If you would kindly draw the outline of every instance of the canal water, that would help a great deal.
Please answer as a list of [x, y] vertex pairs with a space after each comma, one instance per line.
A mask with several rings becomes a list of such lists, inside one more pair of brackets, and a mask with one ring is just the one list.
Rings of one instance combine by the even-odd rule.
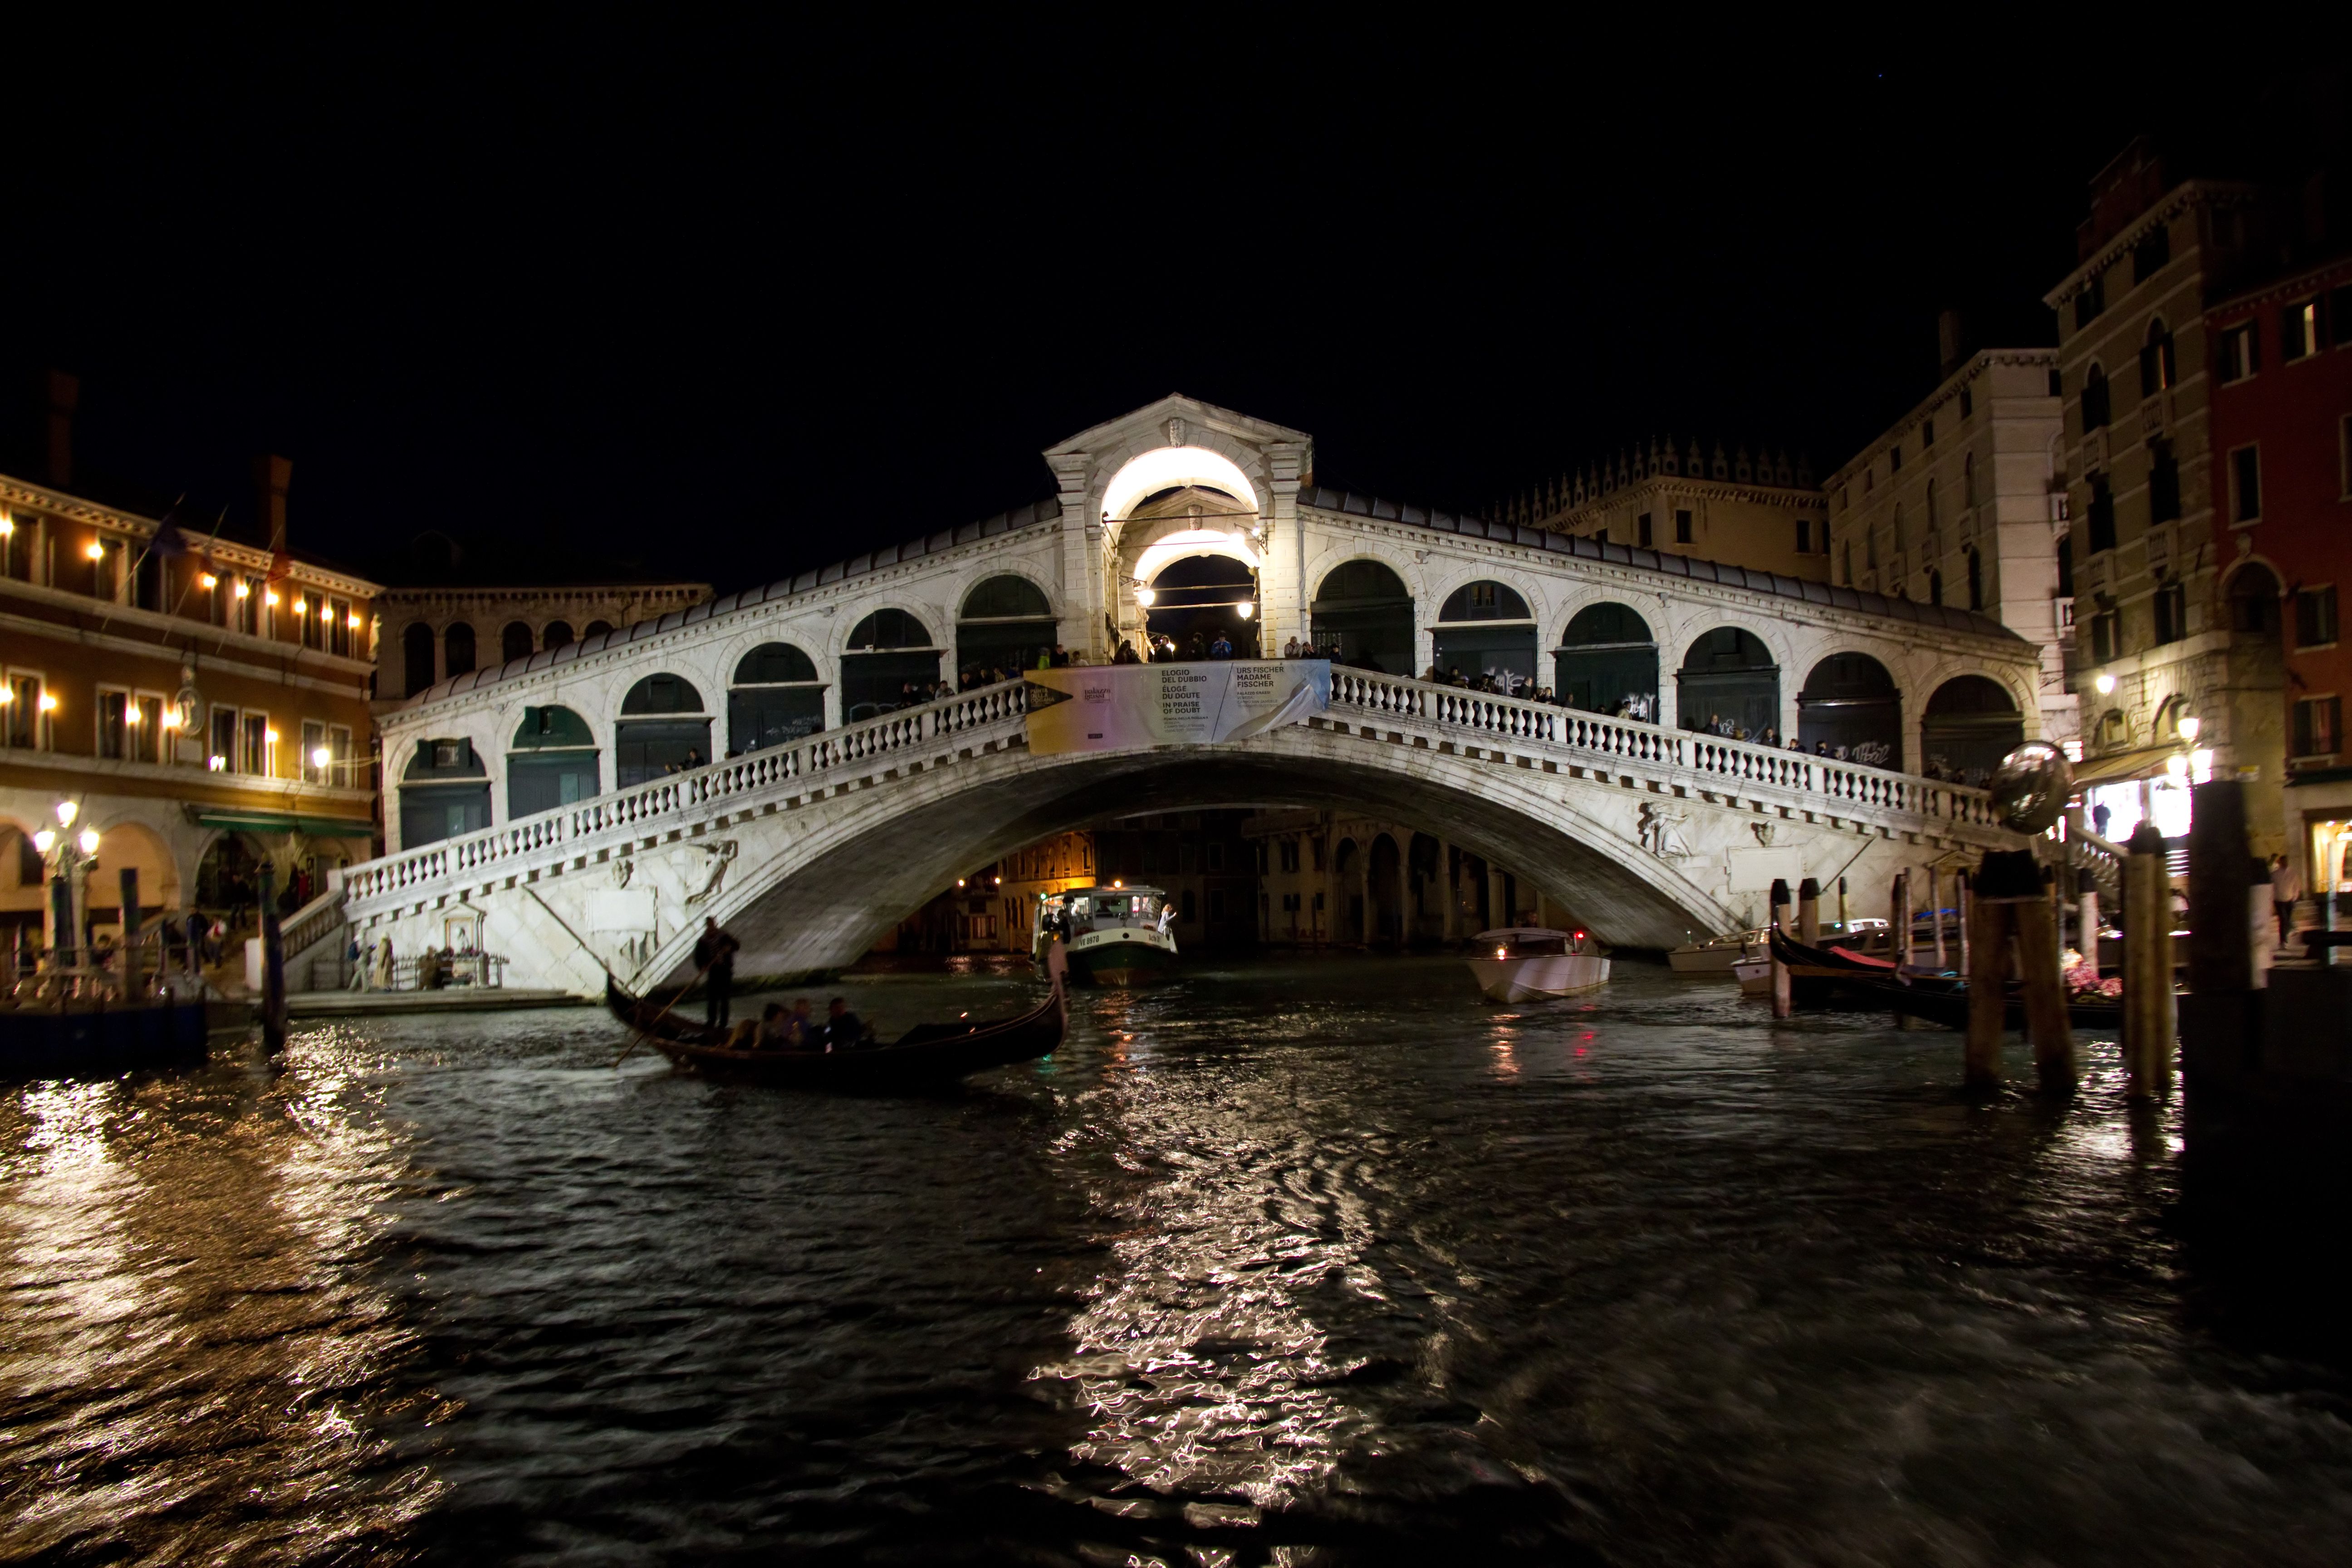
[[[196, 1074], [17, 1087], [0, 1099], [0, 1364], [5, 1557], [49, 1562], [879, 1562], [2336, 1564], [2352, 1528], [2352, 1436], [2341, 1369], [2218, 1328], [2179, 1214], [2179, 1121], [2126, 1107], [2113, 1044], [2092, 1046], [2085, 1092], [2073, 1107], [1957, 1095], [1958, 1038], [1843, 1016], [1777, 1026], [1732, 988], [1632, 963], [1596, 998], [1500, 1009], [1479, 1003], [1458, 961], [1344, 958], [1191, 966], [1181, 983], [1141, 995], [1080, 994], [1071, 1039], [1053, 1058], [923, 1099], [840, 1098], [713, 1085], [678, 1077], [589, 1010], [310, 1027], [274, 1072], [248, 1054]], [[881, 1027], [1023, 1005], [1034, 982], [971, 972], [863, 975], [841, 987]]]

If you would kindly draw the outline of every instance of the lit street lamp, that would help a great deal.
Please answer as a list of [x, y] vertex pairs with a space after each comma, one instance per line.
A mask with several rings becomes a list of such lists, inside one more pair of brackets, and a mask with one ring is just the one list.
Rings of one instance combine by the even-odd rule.
[[93, 827], [85, 826], [78, 836], [69, 832], [79, 814], [78, 803], [63, 798], [53, 808], [58, 826], [56, 830], [45, 828], [33, 836], [33, 843], [45, 859], [48, 893], [45, 911], [47, 943], [55, 967], [68, 968], [76, 963], [85, 915], [88, 873], [93, 868], [102, 836]]

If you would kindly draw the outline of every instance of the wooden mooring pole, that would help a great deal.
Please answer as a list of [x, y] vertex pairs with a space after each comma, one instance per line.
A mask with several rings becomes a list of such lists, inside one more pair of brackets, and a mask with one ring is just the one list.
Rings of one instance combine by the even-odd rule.
[[1820, 889], [1816, 879], [1807, 878], [1802, 879], [1798, 893], [1797, 917], [1801, 940], [1809, 945], [1818, 945], [1821, 940], [1821, 926], [1819, 906]]
[[2177, 1034], [2167, 859], [2163, 837], [2152, 823], [2144, 820], [2129, 839], [2122, 870], [2124, 905], [2123, 1048], [2129, 1098], [2148, 1099], [2168, 1095], [2172, 1087], [2174, 1049]]
[[261, 1028], [266, 1050], [273, 1055], [283, 1050], [287, 1035], [288, 1020], [282, 934], [276, 905], [273, 868], [265, 859], [257, 873], [257, 896], [263, 952], [263, 991], [259, 999]]
[[1906, 869], [1897, 872], [1893, 879], [1890, 911], [1889, 957], [1899, 965], [1909, 965], [1912, 957], [1910, 871]]
[[120, 893], [121, 901], [120, 950], [121, 961], [122, 993], [126, 1002], [135, 1001], [141, 996], [140, 953], [136, 938], [139, 926], [139, 876], [135, 867], [124, 867], [119, 872]]
[[[1790, 974], [1779, 952], [1774, 950], [1771, 971], [1773, 1016], [1776, 1020], [1785, 1020], [1791, 1016], [1793, 1009]], [[1776, 879], [1771, 885], [1769, 896], [1770, 906], [1769, 923], [1773, 930], [1785, 937], [1790, 891], [1786, 880]]]
[[2044, 1094], [2071, 1095], [2075, 1089], [2075, 1063], [2059, 968], [2057, 921], [2031, 850], [1988, 852], [1973, 885], [1965, 891], [1970, 1005], [1964, 1054], [1964, 1080], [1970, 1089], [1995, 1089], [2001, 1082], [2000, 1053], [2005, 1026], [2009, 960], [2013, 941], [2024, 994], [2027, 1032], [2034, 1048], [2039, 1086]]

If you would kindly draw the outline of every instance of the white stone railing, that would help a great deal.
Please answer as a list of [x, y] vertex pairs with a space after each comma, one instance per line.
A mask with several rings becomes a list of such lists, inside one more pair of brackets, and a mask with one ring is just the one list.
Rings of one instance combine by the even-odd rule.
[[[889, 760], [935, 754], [942, 739], [1009, 741], [1024, 731], [1024, 683], [1016, 679], [810, 737], [798, 744], [772, 748], [349, 868], [342, 876], [350, 906], [381, 905], [515, 871], [655, 832], [689, 827], [738, 803], [814, 790]], [[1678, 772], [1727, 794], [1751, 786], [1816, 799], [1826, 815], [1850, 815], [1858, 810], [1990, 827], [1998, 826], [1985, 792], [1864, 766], [1637, 721], [1349, 669], [1333, 669], [1332, 719], [1359, 723], [1380, 716], [1452, 742], [1475, 745], [1486, 741], [1557, 749], [1570, 761], [1639, 772]]]
[[985, 731], [1019, 729], [1025, 709], [1024, 685], [1015, 680], [870, 720], [789, 746], [769, 748], [635, 787], [350, 868], [344, 875], [349, 896], [355, 904], [395, 900], [412, 890], [435, 889], [544, 858], [548, 853], [704, 819], [714, 806], [772, 795], [793, 784], [822, 787], [830, 776], [883, 759], [930, 750], [944, 737], [987, 738]]
[[1333, 669], [1333, 711], [1388, 715], [1438, 731], [1538, 742], [1622, 760], [1628, 764], [1681, 770], [1723, 781], [1728, 789], [1751, 784], [1820, 797], [1825, 810], [1858, 806], [1991, 828], [1999, 824], [1986, 792], [1866, 766], [1639, 721], [1344, 668]]

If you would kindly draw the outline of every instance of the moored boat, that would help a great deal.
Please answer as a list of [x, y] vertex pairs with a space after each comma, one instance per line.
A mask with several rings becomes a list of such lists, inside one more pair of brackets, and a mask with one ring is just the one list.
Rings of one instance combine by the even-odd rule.
[[1762, 951], [1768, 931], [1760, 928], [1750, 931], [1731, 932], [1670, 950], [1667, 957], [1671, 970], [1679, 973], [1717, 974], [1731, 972], [1743, 958]]
[[1586, 951], [1586, 933], [1532, 927], [1512, 927], [1483, 931], [1474, 937], [1469, 966], [1486, 999], [1500, 1003], [1554, 998], [1594, 989], [1608, 982], [1611, 961], [1606, 956]]
[[1170, 978], [1175, 968], [1179, 947], [1169, 928], [1174, 915], [1161, 889], [1116, 882], [1107, 887], [1078, 888], [1038, 897], [1033, 917], [1033, 954], [1042, 965], [1047, 950], [1057, 947], [1066, 953], [1071, 984], [1126, 988]]

